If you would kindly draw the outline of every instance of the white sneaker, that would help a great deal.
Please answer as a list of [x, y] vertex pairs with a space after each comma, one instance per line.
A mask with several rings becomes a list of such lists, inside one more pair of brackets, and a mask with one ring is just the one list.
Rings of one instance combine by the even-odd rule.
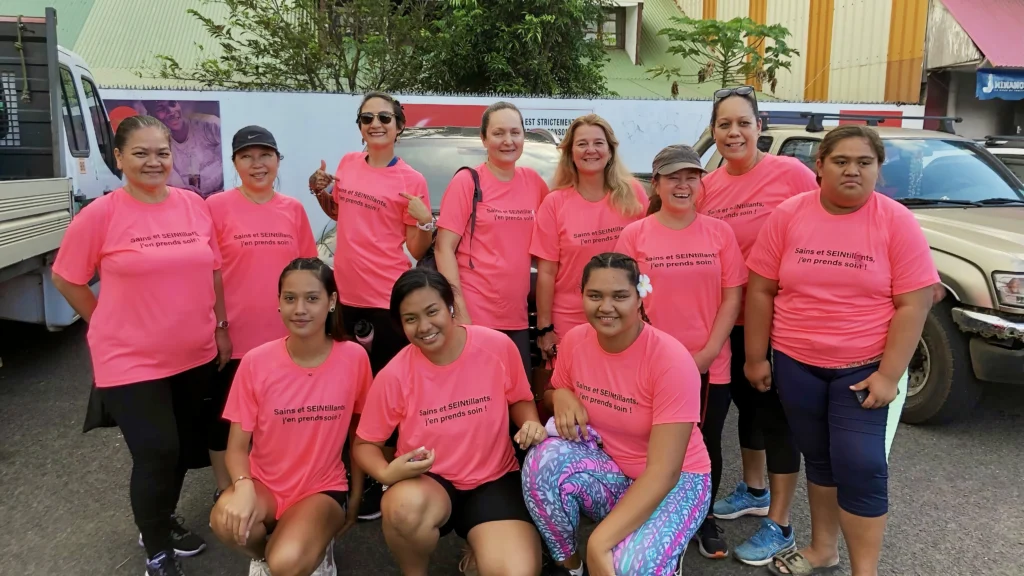
[[683, 562], [686, 552], [687, 546], [684, 546], [681, 554], [678, 561], [676, 570], [674, 574], [677, 576], [682, 576], [683, 572]]
[[458, 568], [461, 573], [467, 576], [479, 576], [479, 574], [474, 554], [470, 546], [468, 544], [464, 547]]
[[[325, 557], [321, 564], [311, 576], [337, 576], [337, 572], [333, 550], [334, 544], [333, 538], [326, 548]], [[267, 576], [270, 576], [268, 572]]]
[[271, 576], [267, 563], [263, 560], [251, 559], [249, 569], [248, 576]]

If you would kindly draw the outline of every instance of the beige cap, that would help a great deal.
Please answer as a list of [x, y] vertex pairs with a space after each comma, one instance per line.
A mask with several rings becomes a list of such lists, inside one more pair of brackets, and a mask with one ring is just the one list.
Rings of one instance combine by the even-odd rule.
[[654, 175], [668, 175], [683, 169], [695, 169], [700, 171], [705, 174], [708, 172], [701, 166], [700, 157], [692, 147], [685, 145], [671, 145], [661, 150], [655, 157], [653, 162], [652, 171]]

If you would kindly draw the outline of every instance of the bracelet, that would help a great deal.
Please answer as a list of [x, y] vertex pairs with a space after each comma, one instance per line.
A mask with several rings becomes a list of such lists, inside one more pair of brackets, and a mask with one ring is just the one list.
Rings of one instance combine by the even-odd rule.
[[248, 480], [252, 482], [254, 482], [252, 478], [247, 476], [240, 476], [234, 480], [232, 484], [233, 487], [239, 481], [244, 480]]
[[551, 324], [547, 326], [542, 328], [538, 328], [537, 333], [538, 336], [542, 336], [550, 332], [554, 332], [554, 328], [553, 324]]

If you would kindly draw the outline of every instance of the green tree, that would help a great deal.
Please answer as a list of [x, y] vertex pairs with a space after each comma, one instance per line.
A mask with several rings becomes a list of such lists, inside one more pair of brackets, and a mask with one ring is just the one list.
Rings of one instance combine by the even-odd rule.
[[783, 25], [762, 25], [749, 18], [735, 18], [728, 21], [693, 19], [684, 16], [671, 18], [675, 27], [662, 29], [658, 34], [667, 37], [671, 44], [668, 52], [697, 66], [682, 65], [677, 67], [663, 66], [647, 69], [654, 79], [660, 76], [692, 83], [713, 82], [722, 88], [746, 82], [749, 77], [766, 85], [774, 93], [777, 83], [777, 74], [781, 69], [790, 70], [791, 58], [799, 55], [799, 51], [788, 46], [786, 40], [791, 34]]
[[602, 19], [607, 0], [447, 0], [439, 18], [433, 23], [421, 87], [426, 90], [440, 92], [454, 91], [476, 93], [489, 92], [568, 96], [591, 96], [607, 93], [602, 65], [608, 58], [599, 40], [587, 37], [587, 29]]
[[196, 64], [179, 63], [173, 55], [157, 55], [157, 69], [140, 73], [161, 78], [196, 82], [207, 87], [231, 87], [249, 89], [294, 89], [349, 92], [372, 90], [399, 90], [415, 83], [421, 69], [420, 47], [436, 4], [430, 0], [206, 0], [206, 4], [219, 4], [227, 7], [227, 20], [222, 22], [193, 9], [187, 11], [199, 20], [219, 49], [216, 54], [204, 45], [197, 46], [205, 56]]

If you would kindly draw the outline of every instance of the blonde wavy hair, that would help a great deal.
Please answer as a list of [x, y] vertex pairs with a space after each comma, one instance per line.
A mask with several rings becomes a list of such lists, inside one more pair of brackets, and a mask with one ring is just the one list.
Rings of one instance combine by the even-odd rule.
[[608, 144], [610, 157], [604, 171], [605, 187], [611, 190], [610, 203], [621, 214], [628, 217], [640, 215], [643, 209], [637, 197], [634, 187], [636, 180], [621, 160], [617, 152], [619, 144], [609, 123], [597, 114], [590, 114], [577, 118], [569, 127], [559, 146], [561, 156], [553, 179], [552, 190], [578, 187], [578, 172], [573, 159], [573, 148], [576, 130], [583, 126], [597, 126], [603, 130]]

